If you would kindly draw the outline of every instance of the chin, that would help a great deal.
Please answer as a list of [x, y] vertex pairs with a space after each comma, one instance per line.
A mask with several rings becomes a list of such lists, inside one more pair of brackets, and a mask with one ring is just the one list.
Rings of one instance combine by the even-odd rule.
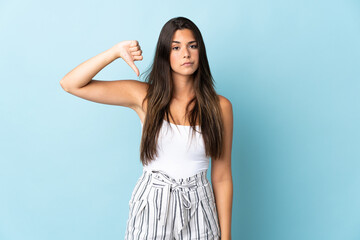
[[190, 76], [194, 75], [195, 71], [190, 73], [189, 72], [183, 73], [181, 73], [177, 72], [178, 75], [189, 76]]

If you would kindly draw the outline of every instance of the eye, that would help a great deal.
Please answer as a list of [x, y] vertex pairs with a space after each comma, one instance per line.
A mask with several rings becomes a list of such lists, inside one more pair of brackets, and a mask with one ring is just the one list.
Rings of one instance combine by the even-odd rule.
[[173, 48], [177, 48], [179, 47], [174, 47], [171, 49], [176, 50]]
[[191, 47], [195, 48], [199, 47], [196, 45], [191, 45]]

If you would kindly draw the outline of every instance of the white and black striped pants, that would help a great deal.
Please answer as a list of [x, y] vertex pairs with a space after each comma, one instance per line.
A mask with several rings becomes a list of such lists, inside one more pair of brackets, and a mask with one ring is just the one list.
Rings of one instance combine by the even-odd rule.
[[216, 240], [220, 239], [220, 230], [218, 217], [213, 190], [206, 176], [207, 170], [201, 172], [188, 178], [179, 179], [175, 180], [162, 171], [148, 170], [143, 169], [143, 173], [138, 180], [133, 191], [129, 204], [129, 215], [126, 228], [125, 240], [141, 240], [145, 239], [150, 240], [154, 239], [163, 240], [188, 240], [192, 239], [201, 240], [203, 239]]

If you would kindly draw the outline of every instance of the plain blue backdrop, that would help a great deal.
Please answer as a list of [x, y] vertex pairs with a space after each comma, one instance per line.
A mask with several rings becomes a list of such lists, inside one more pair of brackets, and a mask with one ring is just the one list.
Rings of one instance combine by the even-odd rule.
[[[170, 18], [181, 16], [190, 18], [201, 30], [206, 46], [208, 58], [218, 93], [226, 97], [232, 102], [234, 113], [234, 130], [232, 160], [234, 191], [232, 222], [232, 240], [360, 240], [360, 234], [360, 81], [360, 1], [351, 0], [312, 0], [290, 1], [284, 0], [178, 1], [13, 1], [0, 1], [0, 67], [1, 73], [0, 116], [0, 240], [74, 240], [123, 239], [128, 215], [128, 203], [134, 186], [142, 171], [139, 155], [141, 131], [140, 119], [134, 111], [128, 108], [95, 103], [73, 96], [62, 89], [59, 82], [64, 75], [81, 63], [124, 40], [138, 40], [143, 52], [144, 60], [135, 62], [142, 74], [150, 65], [161, 28]], [[139, 79], [131, 68], [119, 58], [99, 72], [93, 79], [102, 80]]]

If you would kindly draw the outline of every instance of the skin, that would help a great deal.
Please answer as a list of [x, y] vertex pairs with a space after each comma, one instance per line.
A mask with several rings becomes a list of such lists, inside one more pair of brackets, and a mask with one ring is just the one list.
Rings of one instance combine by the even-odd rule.
[[233, 185], [231, 165], [232, 139], [233, 141], [233, 114], [232, 105], [230, 101], [224, 97], [219, 94], [220, 102], [222, 112], [222, 116], [224, 124], [224, 153], [221, 158], [217, 159], [211, 159], [211, 181], [214, 192], [215, 200], [219, 218], [219, 223], [221, 231], [221, 239], [231, 239], [231, 224], [232, 212], [233, 190]]
[[[123, 59], [135, 72], [139, 77], [139, 71], [133, 62], [143, 60], [141, 48], [136, 40], [128, 40], [117, 43], [109, 49], [85, 61], [73, 69], [60, 80], [61, 87], [67, 92], [71, 94], [87, 100], [99, 103], [127, 107], [133, 109], [139, 116], [140, 120], [144, 123], [147, 110], [147, 102], [142, 106], [142, 102], [146, 95], [148, 86], [146, 82], [131, 80], [102, 81], [93, 79], [96, 74], [106, 66], [115, 60], [119, 58]], [[188, 121], [184, 118], [185, 114], [185, 107], [188, 102], [193, 96], [193, 74], [199, 66], [199, 52], [194, 43], [188, 43], [195, 40], [191, 31], [187, 29], [175, 31], [175, 33], [172, 40], [180, 43], [173, 43], [170, 55], [170, 62], [174, 84], [174, 97], [171, 103], [170, 110], [175, 120], [175, 124], [184, 125], [190, 125]], [[220, 103], [224, 125], [224, 153], [220, 159], [211, 159], [211, 181], [214, 192], [215, 200], [218, 213], [222, 240], [231, 239], [231, 221], [233, 190], [233, 186], [231, 168], [231, 158], [233, 131], [233, 112], [231, 102], [225, 97], [218, 95]], [[181, 65], [188, 61], [193, 62], [192, 66], [185, 67]]]
[[[172, 77], [175, 85], [174, 98], [178, 100], [184, 100], [186, 101], [192, 98], [194, 94], [193, 91], [193, 74], [197, 69], [199, 65], [199, 52], [197, 43], [195, 39], [191, 30], [187, 29], [182, 29], [175, 32], [172, 39], [172, 44], [170, 54], [170, 64], [172, 73]], [[194, 63], [188, 66], [182, 64], [186, 62]]]
[[[211, 176], [217, 210], [219, 218], [219, 223], [221, 231], [221, 240], [231, 239], [231, 221], [233, 190], [233, 185], [231, 169], [231, 158], [233, 131], [233, 112], [231, 102], [224, 97], [219, 95], [223, 118], [225, 131], [224, 132], [224, 154], [220, 159], [212, 160]], [[173, 38], [172, 49], [170, 53], [170, 63], [172, 70], [172, 75], [175, 87], [175, 98], [180, 106], [184, 106], [193, 95], [193, 78], [192, 74], [197, 70], [199, 63], [199, 53], [196, 42], [191, 30], [184, 29], [182, 30], [177, 30], [174, 35]], [[181, 64], [189, 61], [194, 63], [190, 66], [186, 67]]]

